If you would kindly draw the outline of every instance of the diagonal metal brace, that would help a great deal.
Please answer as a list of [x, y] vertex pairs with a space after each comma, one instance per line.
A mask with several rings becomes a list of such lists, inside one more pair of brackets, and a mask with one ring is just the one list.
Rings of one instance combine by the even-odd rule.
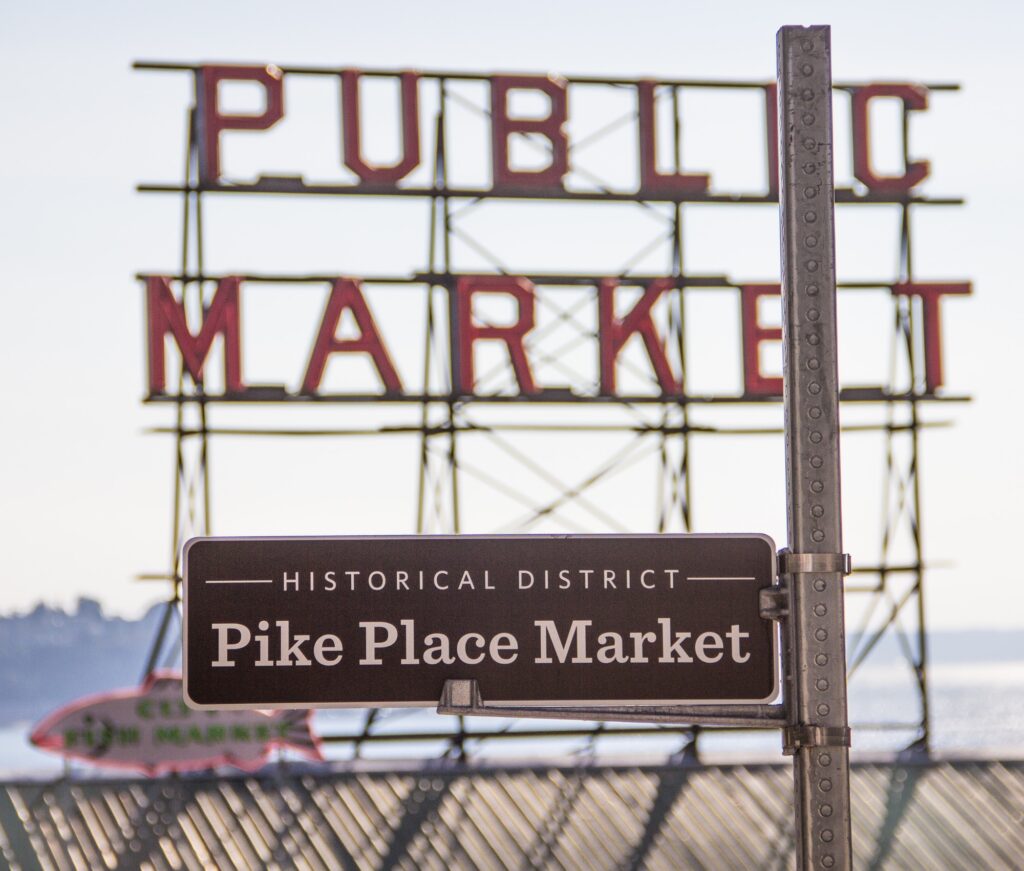
[[597, 722], [636, 722], [657, 724], [713, 725], [781, 728], [787, 719], [783, 704], [712, 704], [690, 705], [621, 705], [594, 707], [489, 705], [484, 703], [476, 680], [448, 679], [445, 683], [436, 713], [449, 715], [570, 720], [583, 720]]

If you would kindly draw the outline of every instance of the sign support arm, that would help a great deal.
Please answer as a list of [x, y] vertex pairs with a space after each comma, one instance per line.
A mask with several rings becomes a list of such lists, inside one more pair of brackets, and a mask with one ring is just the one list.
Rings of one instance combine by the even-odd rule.
[[515, 707], [502, 705], [488, 705], [483, 701], [477, 680], [449, 680], [445, 684], [437, 709], [437, 714], [512, 718], [525, 717], [537, 719], [580, 720], [599, 722], [640, 722], [656, 724], [676, 724], [772, 727], [784, 727], [786, 715], [784, 706], [777, 704], [715, 704], [652, 706], [643, 705], [586, 707], [548, 706]]

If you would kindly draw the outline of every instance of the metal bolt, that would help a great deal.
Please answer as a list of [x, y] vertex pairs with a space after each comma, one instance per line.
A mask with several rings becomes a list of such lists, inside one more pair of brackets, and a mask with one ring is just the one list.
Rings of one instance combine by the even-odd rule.
[[820, 393], [822, 389], [820, 383], [816, 382], [811, 382], [808, 386], [808, 392], [812, 394], [812, 395], [816, 395]]
[[819, 786], [820, 791], [829, 792], [832, 788], [832, 782], [829, 778], [825, 778], [820, 781]]
[[821, 578], [816, 578], [813, 585], [814, 590], [818, 592], [824, 592], [827, 586], [825, 580]]
[[805, 239], [806, 246], [812, 248], [817, 247], [819, 239], [817, 235], [812, 234]]
[[830, 711], [830, 707], [826, 704], [822, 703], [817, 706], [817, 712], [820, 716], [824, 717], [828, 715]]
[[814, 613], [818, 616], [824, 616], [827, 612], [827, 607], [822, 603], [818, 603], [814, 608]]
[[810, 309], [807, 313], [807, 318], [812, 321], [817, 321], [820, 316], [820, 312], [816, 309]]
[[822, 411], [820, 407], [815, 406], [809, 409], [809, 416], [813, 419], [817, 419], [821, 417]]
[[817, 444], [821, 443], [823, 437], [821, 432], [817, 430], [814, 430], [810, 433], [809, 438], [812, 443]]
[[804, 193], [805, 197], [809, 199], [814, 197], [817, 193], [817, 188], [813, 186], [809, 186], [805, 188]]
[[822, 857], [821, 864], [822, 862], [823, 867], [830, 868], [834, 866], [834, 858], [831, 854], [827, 854]]
[[815, 631], [815, 636], [816, 640], [823, 642], [827, 640], [828, 634], [826, 630], [822, 628], [820, 628]]
[[824, 509], [822, 505], [817, 504], [811, 507], [811, 515], [816, 518], [821, 518], [824, 514]]
[[832, 815], [833, 809], [831, 805], [827, 804], [822, 804], [819, 809], [820, 815], [824, 817], [828, 817]]
[[813, 65], [804, 63], [806, 64], [801, 65], [800, 70], [801, 73], [806, 76], [810, 76], [814, 70]]
[[810, 460], [811, 466], [816, 469], [821, 468], [823, 464], [823, 459], [819, 456], [813, 456]]
[[[813, 223], [816, 221], [817, 217], [816, 213], [813, 211], [807, 211], [804, 216], [805, 222], [809, 223]], [[808, 266], [811, 271], [815, 271], [817, 267], [816, 263], [814, 267]]]
[[[803, 146], [809, 151], [815, 151], [817, 147], [817, 143], [815, 139], [811, 137], [808, 137], [803, 140]], [[815, 169], [809, 170], [810, 173], [816, 171], [816, 167]]]
[[828, 661], [828, 656], [822, 653], [818, 653], [815, 658], [815, 663], [820, 667], [827, 665]]
[[821, 530], [814, 530], [812, 533], [812, 539], [817, 542], [821, 542], [825, 537], [825, 533]]
[[823, 829], [820, 835], [822, 841], [826, 842], [830, 842], [833, 840], [834, 834], [831, 829]]
[[803, 165], [803, 171], [807, 174], [813, 174], [817, 172], [817, 166], [814, 162], [810, 162]]
[[823, 692], [827, 691], [829, 687], [829, 683], [827, 679], [821, 678], [816, 683], [816, 687], [819, 691]]
[[819, 286], [813, 283], [808, 286], [806, 290], [807, 294], [812, 295], [817, 295], [819, 291]]
[[804, 125], [809, 126], [813, 125], [815, 122], [815, 116], [810, 113], [805, 113], [802, 117], [802, 121]]
[[822, 752], [819, 756], [818, 760], [820, 765], [824, 767], [830, 766], [832, 761], [830, 754], [826, 752]]

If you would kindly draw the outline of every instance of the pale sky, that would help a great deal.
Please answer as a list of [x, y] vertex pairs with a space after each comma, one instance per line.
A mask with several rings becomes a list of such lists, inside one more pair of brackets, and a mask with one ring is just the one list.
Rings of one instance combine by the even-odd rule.
[[[222, 61], [341, 67], [445, 69], [701, 79], [772, 79], [776, 31], [783, 24], [831, 23], [835, 80], [959, 82], [961, 93], [937, 95], [915, 124], [915, 156], [932, 162], [928, 193], [966, 197], [967, 206], [930, 211], [917, 224], [919, 278], [973, 281], [974, 297], [943, 303], [946, 387], [975, 401], [927, 412], [954, 425], [923, 433], [922, 471], [926, 555], [933, 564], [926, 603], [932, 627], [1024, 627], [1024, 575], [1014, 554], [1022, 516], [1016, 496], [1024, 487], [1024, 464], [1016, 447], [1021, 418], [1017, 350], [1024, 309], [1016, 260], [1021, 228], [1015, 202], [1023, 127], [1019, 88], [1024, 14], [1017, 4], [998, 2], [909, 4], [580, 2], [530, 3], [178, 3], [161, 6], [124, 2], [22, 4], [1, 13], [0, 46], [5, 63], [2, 182], [3, 391], [7, 409], [2, 454], [4, 573], [0, 587], [0, 613], [92, 595], [113, 613], [134, 614], [166, 594], [163, 586], [132, 581], [135, 574], [169, 569], [173, 441], [143, 430], [172, 424], [171, 408], [141, 404], [145, 383], [143, 298], [136, 271], [176, 271], [181, 206], [174, 198], [138, 195], [136, 183], [178, 179], [189, 76], [131, 71], [132, 60]], [[215, 532], [235, 534], [407, 533], [413, 530], [416, 442], [234, 442], [213, 446]], [[360, 199], [333, 213], [323, 201], [252, 200], [209, 209], [210, 230], [222, 240], [209, 254], [213, 269], [403, 274], [410, 254], [391, 254], [388, 233], [425, 218], [426, 204], [392, 209]], [[700, 449], [694, 511], [699, 532], [760, 531], [784, 543], [781, 445], [733, 440]], [[771, 282], [778, 258], [771, 213], [712, 214], [694, 230], [694, 261], [734, 277]], [[872, 519], [881, 503], [862, 481], [880, 479], [881, 451], [851, 445], [846, 453], [847, 549], [876, 547]], [[312, 92], [293, 105], [310, 120], [281, 132], [280, 151], [252, 152], [254, 160], [326, 161], [338, 151]], [[550, 210], [530, 213], [557, 226], [565, 250], [541, 243], [534, 260], [595, 258], [620, 229], [588, 214], [579, 227]], [[840, 275], [876, 274], [878, 228], [888, 219], [867, 212], [839, 227]], [[637, 532], [651, 529], [650, 475], [603, 494], [623, 525]], [[368, 421], [375, 412], [311, 414], [298, 409], [276, 408], [217, 418], [281, 426]], [[761, 155], [761, 146], [713, 136], [713, 107], [696, 141], [694, 156], [718, 149], [742, 177], [747, 153]], [[560, 438], [527, 446], [557, 466], [605, 449]], [[253, 381], [275, 380], [290, 341], [307, 348], [306, 338], [285, 337], [253, 364]], [[306, 298], [273, 326], [281, 332], [311, 330], [320, 302]], [[851, 364], [880, 352], [855, 316], [857, 346], [840, 351]], [[497, 241], [530, 231], [499, 216], [479, 230]], [[486, 532], [501, 523], [483, 507], [466, 527]], [[733, 413], [731, 424], [767, 419]]]

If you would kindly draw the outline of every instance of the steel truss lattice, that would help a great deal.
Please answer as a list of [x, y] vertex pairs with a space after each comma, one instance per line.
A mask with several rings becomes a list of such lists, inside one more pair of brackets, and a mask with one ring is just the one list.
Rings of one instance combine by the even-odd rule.
[[[716, 288], [733, 293], [738, 286], [724, 278], [688, 275], [684, 230], [693, 205], [722, 202], [763, 208], [777, 199], [773, 193], [737, 197], [687, 196], [671, 202], [646, 200], [639, 194], [624, 199], [660, 224], [653, 238], [616, 272], [625, 283], [651, 280], [636, 267], [660, 251], [665, 275], [675, 281], [664, 324], [666, 344], [681, 375], [682, 396], [631, 397], [608, 405], [616, 412], [605, 422], [496, 422], [480, 415], [488, 400], [456, 394], [444, 359], [449, 350], [444, 321], [457, 272], [453, 249], [457, 242], [485, 260], [496, 274], [508, 274], [510, 266], [474, 236], [467, 219], [488, 198], [459, 191], [450, 184], [448, 159], [449, 113], [454, 105], [487, 115], [451, 88], [451, 82], [484, 77], [440, 73], [421, 75], [437, 85], [438, 106], [432, 129], [432, 179], [425, 197], [430, 203], [424, 270], [417, 275], [366, 280], [423, 285], [426, 329], [422, 351], [423, 379], [418, 396], [419, 420], [415, 426], [316, 430], [220, 427], [211, 422], [214, 400], [183, 371], [176, 394], [149, 398], [174, 404], [174, 425], [153, 430], [174, 435], [174, 508], [169, 574], [141, 576], [172, 581], [173, 592], [146, 662], [146, 671], [176, 658], [173, 628], [180, 607], [181, 547], [190, 536], [211, 534], [210, 443], [219, 436], [344, 437], [352, 435], [414, 433], [420, 438], [415, 525], [416, 533], [458, 533], [465, 528], [460, 492], [468, 478], [522, 504], [523, 514], [498, 532], [529, 531], [552, 517], [579, 532], [622, 531], [623, 525], [591, 495], [594, 485], [644, 459], [655, 458], [658, 470], [654, 491], [655, 527], [659, 532], [689, 532], [693, 521], [693, 453], [695, 440], [719, 436], [782, 437], [781, 423], [765, 426], [708, 425], [694, 420], [694, 410], [725, 404], [766, 404], [762, 398], [687, 396], [686, 318], [693, 289]], [[920, 443], [923, 428], [943, 424], [923, 418], [923, 404], [965, 399], [929, 392], [924, 378], [922, 316], [911, 297], [892, 296], [892, 343], [889, 385], [874, 391], [844, 391], [843, 400], [885, 408], [885, 422], [851, 425], [843, 430], [881, 432], [886, 442], [880, 559], [877, 565], [856, 565], [847, 592], [868, 597], [861, 626], [851, 637], [849, 669], [852, 677], [884, 639], [896, 637], [916, 687], [918, 715], [910, 722], [868, 725], [913, 732], [913, 746], [927, 751], [930, 739], [924, 598], [926, 567], [922, 526]], [[203, 225], [204, 201], [227, 193], [261, 195], [312, 193], [374, 195], [368, 190], [303, 190], [271, 183], [221, 188], [202, 183], [199, 176], [196, 106], [189, 110], [182, 182], [139, 185], [140, 192], [175, 193], [183, 209], [179, 279], [186, 308], [197, 324], [213, 296], [218, 276], [206, 272], [203, 250], [213, 243]], [[618, 433], [629, 440], [588, 475], [575, 481], [517, 447], [514, 435], [524, 432]], [[881, 289], [914, 279], [912, 216], [918, 207], [957, 204], [960, 200], [904, 195], [881, 200], [846, 190], [837, 192], [837, 202], [886, 202], [900, 209], [900, 254], [894, 279], [870, 283], [839, 283], [840, 289]], [[539, 304], [549, 306], [552, 328], [574, 331], [576, 338], [555, 349], [531, 348], [538, 359], [567, 377], [578, 395], [596, 390], [558, 354], [595, 337], [576, 307], [547, 295]], [[577, 736], [585, 739], [584, 751], [602, 734], [644, 734], [642, 729], [606, 729], [598, 723], [572, 730], [468, 730], [463, 725], [445, 736], [449, 755], [461, 755], [484, 742], [504, 736]], [[515, 475], [499, 477], [467, 460], [461, 447], [470, 439], [486, 441], [508, 464], [546, 482], [552, 494], [543, 499], [514, 485]], [[656, 99], [670, 103], [672, 156], [676, 172], [683, 167], [681, 97], [687, 86], [749, 88], [771, 93], [766, 83], [660, 83]], [[368, 710], [360, 732], [325, 736], [325, 740], [354, 745], [435, 738], [437, 733], [378, 731], [378, 713]], [[595, 175], [576, 165], [573, 171], [594, 185], [587, 201], [624, 201]], [[531, 276], [536, 282], [594, 288], [594, 275]], [[328, 276], [275, 276], [255, 274], [239, 276], [248, 281], [327, 282]], [[636, 117], [635, 112], [574, 145], [573, 154]], [[696, 729], [680, 728], [680, 753], [695, 753]], [[570, 504], [589, 519], [589, 529], [559, 514]], [[198, 71], [199, 67], [177, 64], [137, 64], [138, 68]], [[546, 396], [531, 408], [561, 407], [559, 397]], [[909, 165], [909, 125], [903, 108], [904, 152]], [[571, 78], [566, 81], [621, 86], [621, 81]], [[479, 384], [503, 374], [482, 371]], [[336, 72], [283, 69], [305, 75]], [[352, 402], [370, 403], [373, 397], [349, 397]], [[651, 373], [635, 372], [653, 384]]]

